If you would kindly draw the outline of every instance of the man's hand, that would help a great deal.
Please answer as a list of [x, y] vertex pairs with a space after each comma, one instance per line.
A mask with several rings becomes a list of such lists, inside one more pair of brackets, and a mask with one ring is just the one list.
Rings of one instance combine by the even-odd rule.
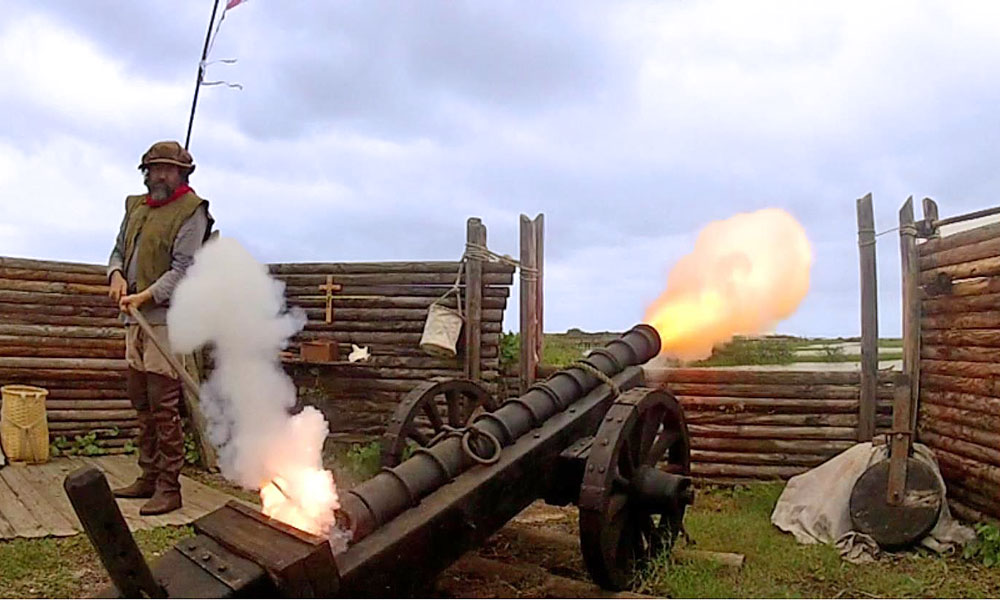
[[116, 270], [112, 273], [109, 285], [109, 296], [114, 302], [118, 303], [122, 297], [127, 295], [127, 283], [121, 272]]
[[136, 294], [122, 296], [119, 301], [120, 312], [129, 313], [129, 307], [133, 307], [137, 309], [152, 298], [152, 292], [148, 289]]

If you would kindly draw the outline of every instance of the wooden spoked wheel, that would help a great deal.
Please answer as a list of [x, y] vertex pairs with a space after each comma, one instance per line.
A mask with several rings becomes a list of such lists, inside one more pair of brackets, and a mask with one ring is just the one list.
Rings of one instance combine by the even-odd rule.
[[[585, 469], [579, 504], [579, 518], [581, 546], [586, 565], [595, 582], [607, 589], [624, 590], [630, 587], [637, 572], [651, 555], [671, 546], [680, 531], [685, 510], [691, 499], [688, 480], [684, 479], [676, 494], [649, 493], [649, 482], [654, 479], [670, 485], [679, 484], [680, 478], [666, 477], [662, 474], [687, 475], [690, 469], [690, 447], [682, 407], [669, 392], [644, 388], [634, 388], [620, 397], [608, 412], [594, 439]], [[656, 496], [660, 499], [651, 503], [650, 496]]]
[[427, 447], [441, 434], [449, 430], [464, 427], [479, 410], [491, 411], [496, 408], [496, 402], [491, 393], [476, 381], [464, 379], [454, 379], [442, 381], [430, 381], [419, 384], [401, 400], [382, 439], [381, 466], [393, 467], [400, 463], [408, 446]]

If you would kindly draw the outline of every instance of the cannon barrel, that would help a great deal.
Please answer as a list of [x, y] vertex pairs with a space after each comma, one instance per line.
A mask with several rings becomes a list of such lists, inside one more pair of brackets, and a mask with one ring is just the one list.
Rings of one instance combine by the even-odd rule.
[[[506, 447], [559, 412], [563, 411], [602, 383], [602, 379], [617, 375], [630, 366], [643, 364], [660, 352], [660, 339], [656, 329], [641, 323], [602, 349], [596, 349], [576, 365], [559, 371], [546, 380], [535, 384], [521, 397], [509, 400], [494, 412], [481, 415], [473, 421], [472, 428], [489, 434], [485, 438], [498, 441], [500, 446]], [[428, 449], [421, 449], [411, 458], [396, 467], [383, 469], [380, 473], [346, 493], [342, 501], [341, 515], [347, 520], [353, 542], [357, 542], [463, 472], [483, 459], [477, 456], [476, 447], [467, 452], [463, 447], [472, 444], [455, 434]], [[477, 438], [481, 452], [498, 451], [502, 448], [482, 449], [483, 438]]]
[[[419, 593], [441, 571], [467, 551], [483, 543], [532, 502], [542, 499], [554, 504], [579, 503], [581, 544], [589, 570], [600, 585], [617, 590], [627, 586], [640, 554], [670, 544], [691, 499], [687, 431], [680, 405], [666, 392], [644, 388], [643, 364], [660, 353], [660, 338], [653, 328], [640, 324], [620, 337], [491, 411], [478, 415], [467, 427], [444, 430], [441, 439], [415, 450], [410, 458], [381, 472], [344, 494], [336, 521], [350, 539], [347, 549], [334, 556], [328, 540], [302, 532], [234, 501], [194, 522], [195, 536], [181, 541], [151, 567], [160, 594], [191, 597], [300, 596], [397, 597]], [[127, 566], [110, 572], [118, 590], [150, 588], [149, 581], [134, 577], [141, 570], [134, 552]], [[96, 498], [82, 486], [66, 486], [80, 497], [73, 503], [78, 513]], [[90, 536], [104, 558], [101, 540]], [[121, 526], [114, 536], [130, 536]], [[69, 477], [89, 481], [83, 473]], [[622, 510], [633, 513], [623, 520]]]

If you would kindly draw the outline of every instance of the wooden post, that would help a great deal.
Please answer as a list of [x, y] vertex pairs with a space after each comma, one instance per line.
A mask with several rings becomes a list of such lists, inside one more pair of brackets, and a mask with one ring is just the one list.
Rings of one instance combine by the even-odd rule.
[[118, 593], [125, 597], [142, 598], [144, 593], [149, 598], [166, 598], [166, 591], [155, 579], [135, 541], [115, 500], [104, 475], [94, 467], [83, 467], [68, 475], [64, 481], [64, 489], [84, 530], [105, 567]]
[[939, 218], [938, 206], [934, 200], [926, 196], [922, 201], [924, 220], [927, 230], [927, 237], [931, 239], [940, 238], [940, 232], [937, 223], [940, 219]]
[[903, 351], [903, 371], [910, 379], [910, 429], [915, 431], [919, 388], [920, 316], [921, 312], [919, 288], [919, 269], [916, 242], [916, 228], [914, 219], [913, 200], [911, 195], [899, 210], [899, 228], [901, 259]]
[[902, 502], [906, 485], [908, 460], [913, 429], [910, 428], [911, 381], [905, 373], [896, 373], [894, 377], [894, 395], [892, 419], [892, 430], [890, 438], [890, 461], [887, 486], [887, 505], [892, 506], [899, 506]]
[[[468, 257], [465, 268], [466, 313], [465, 334], [466, 349], [465, 366], [466, 376], [470, 379], [478, 381], [481, 377], [481, 332], [483, 285], [482, 268], [482, 261], [478, 258]], [[486, 227], [482, 225], [480, 218], [468, 218], [467, 225], [467, 254], [469, 247], [486, 247], [487, 241]]]
[[543, 355], [544, 337], [544, 321], [543, 317], [544, 307], [543, 276], [544, 266], [544, 214], [539, 214], [534, 221], [536, 248], [536, 262], [535, 267], [537, 271], [536, 293], [537, 305], [536, 312], [537, 358], [539, 363]]
[[860, 264], [861, 316], [861, 377], [859, 415], [857, 438], [859, 442], [869, 441], [874, 437], [876, 412], [878, 373], [878, 334], [877, 301], [876, 248], [872, 195], [870, 193], [857, 200], [857, 215]]
[[537, 365], [538, 361], [537, 322], [537, 252], [536, 239], [533, 223], [527, 216], [522, 214], [520, 220], [520, 353], [519, 368], [521, 393], [525, 393], [527, 389], [534, 381], [537, 375]]

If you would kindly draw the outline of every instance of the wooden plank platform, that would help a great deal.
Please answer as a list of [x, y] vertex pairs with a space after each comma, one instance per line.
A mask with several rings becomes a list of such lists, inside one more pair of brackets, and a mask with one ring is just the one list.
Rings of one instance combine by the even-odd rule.
[[[94, 466], [104, 472], [112, 488], [129, 484], [138, 476], [139, 470], [135, 456], [110, 455], [90, 457], [60, 457], [39, 465], [10, 464], [0, 469], [0, 539], [27, 538], [74, 535], [82, 532], [80, 524], [63, 489], [63, 479], [70, 473], [83, 466]], [[121, 499], [117, 502], [131, 530], [147, 529], [167, 525], [185, 525], [222, 506], [234, 497], [181, 475], [183, 505], [181, 509], [162, 515], [148, 517], [139, 515], [139, 510], [146, 499]]]

